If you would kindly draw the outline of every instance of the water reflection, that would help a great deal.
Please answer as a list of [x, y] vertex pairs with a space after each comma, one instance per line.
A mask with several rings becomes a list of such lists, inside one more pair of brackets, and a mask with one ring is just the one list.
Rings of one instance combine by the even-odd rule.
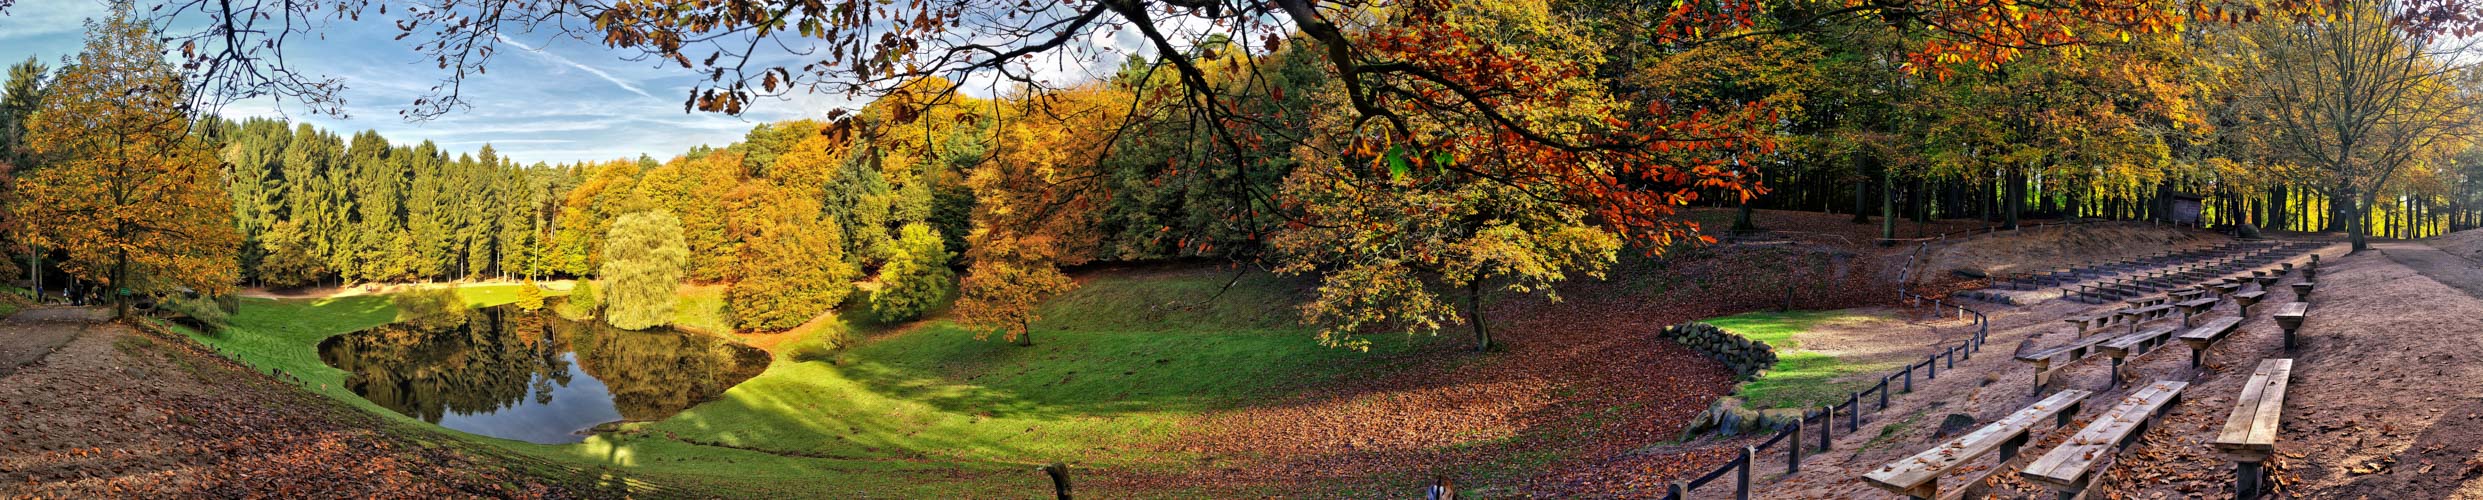
[[659, 329], [627, 332], [596, 322], [570, 322], [543, 311], [530, 312], [505, 307], [438, 316], [394, 324], [326, 339], [319, 348], [323, 362], [347, 372], [346, 388], [385, 408], [448, 428], [481, 435], [541, 443], [580, 442], [592, 427], [609, 422], [658, 420], [721, 394], [724, 390], [763, 371], [770, 358], [765, 352], [710, 336]]

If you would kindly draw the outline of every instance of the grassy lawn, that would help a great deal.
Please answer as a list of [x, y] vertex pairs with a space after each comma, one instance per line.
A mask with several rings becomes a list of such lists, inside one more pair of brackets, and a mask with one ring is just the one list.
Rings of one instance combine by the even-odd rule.
[[1898, 366], [1893, 363], [1877, 363], [1843, 359], [1828, 354], [1802, 349], [1799, 336], [1821, 325], [1843, 321], [1866, 321], [1880, 318], [1850, 311], [1793, 311], [1789, 312], [1756, 312], [1702, 320], [1723, 329], [1771, 345], [1778, 357], [1778, 362], [1758, 379], [1742, 385], [1737, 392], [1755, 408], [1808, 408], [1842, 402], [1850, 393], [1866, 389], [1877, 383], [1876, 374]]
[[[880, 325], [858, 310], [805, 331], [810, 337], [839, 336], [859, 342], [843, 351], [798, 359], [781, 347], [769, 369], [712, 401], [662, 421], [633, 425], [571, 445], [541, 445], [451, 433], [382, 409], [341, 388], [344, 373], [321, 364], [315, 348], [324, 338], [388, 323], [397, 313], [385, 296], [320, 300], [245, 300], [231, 330], [199, 340], [253, 366], [290, 372], [309, 382], [307, 389], [481, 451], [541, 460], [572, 475], [629, 477], [675, 486], [748, 494], [820, 497], [990, 497], [1006, 493], [1048, 494], [1048, 485], [1031, 465], [1063, 460], [1081, 468], [1145, 472], [1196, 466], [1195, 457], [1176, 451], [1184, 426], [1201, 413], [1262, 400], [1295, 385], [1351, 375], [1334, 363], [1363, 354], [1319, 347], [1285, 309], [1271, 315], [1269, 305], [1292, 303], [1295, 284], [1257, 273], [1212, 302], [1199, 302], [1223, 288], [1230, 274], [1192, 272], [1165, 276], [1097, 278], [1044, 307], [1031, 347], [974, 339], [973, 332], [940, 319], [907, 325]], [[514, 302], [515, 286], [467, 286], [460, 291], [471, 305]], [[1377, 336], [1376, 352], [1405, 348], [1402, 336]], [[1184, 492], [1116, 492], [1110, 495], [1179, 495]]]

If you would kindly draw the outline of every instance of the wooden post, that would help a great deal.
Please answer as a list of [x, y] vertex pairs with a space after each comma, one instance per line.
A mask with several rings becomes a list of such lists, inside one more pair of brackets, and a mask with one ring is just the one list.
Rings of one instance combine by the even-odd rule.
[[1802, 458], [1803, 438], [1805, 419], [1797, 418], [1786, 442], [1789, 452], [1786, 475], [1793, 475], [1799, 472]]
[[1884, 377], [1876, 389], [1879, 395], [1879, 409], [1883, 411], [1887, 409], [1889, 405], [1889, 396], [1890, 388], [1889, 381], [1890, 377]]
[[1860, 406], [1859, 392], [1850, 394], [1847, 405], [1851, 412], [1847, 421], [1848, 433], [1854, 433], [1858, 432], [1859, 424], [1861, 420], [1862, 410]]
[[1929, 356], [1924, 364], [1926, 368], [1926, 380], [1936, 380], [1938, 370], [1937, 355]]
[[1819, 430], [1818, 434], [1820, 438], [1819, 449], [1822, 452], [1832, 451], [1832, 442], [1833, 428], [1835, 427], [1834, 410], [1834, 406], [1825, 406], [1822, 414], [1823, 424]]
[[1687, 494], [1683, 484], [1678, 482], [1668, 483], [1668, 493], [1666, 497], [1668, 499], [1687, 500]]
[[1748, 500], [1751, 495], [1751, 483], [1752, 469], [1755, 465], [1756, 448], [1752, 447], [1744, 447], [1741, 452], [1739, 469], [1736, 476], [1736, 500]]
[[1068, 474], [1068, 466], [1060, 461], [1038, 468], [1049, 475], [1055, 488], [1057, 500], [1072, 500], [1072, 489]]
[[1904, 392], [1910, 393], [1914, 391], [1912, 390], [1913, 372], [1913, 365], [1909, 364], [1903, 369], [1903, 376]]

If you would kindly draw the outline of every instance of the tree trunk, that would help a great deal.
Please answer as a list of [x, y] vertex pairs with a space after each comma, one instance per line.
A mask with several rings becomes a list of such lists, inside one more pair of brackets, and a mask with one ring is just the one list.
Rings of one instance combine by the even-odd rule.
[[1482, 278], [1477, 278], [1468, 283], [1467, 289], [1469, 301], [1468, 316], [1475, 335], [1476, 347], [1476, 352], [1488, 352], [1492, 346], [1492, 340], [1484, 321], [1481, 302], [1482, 294]]
[[2023, 209], [2026, 190], [2024, 172], [2020, 169], [2009, 169], [2004, 182], [2006, 186], [2005, 198], [2003, 202], [2004, 210], [2004, 228], [2013, 230], [2019, 227]]
[[2358, 252], [2369, 249], [2368, 240], [2368, 212], [2377, 199], [2375, 194], [2356, 195], [2351, 187], [2342, 190], [2341, 195], [2345, 200], [2346, 220], [2344, 224], [2348, 233], [2352, 252]]
[[1870, 180], [1866, 166], [1866, 162], [1858, 161], [1855, 166], [1857, 173], [1853, 187], [1854, 212], [1852, 222], [1858, 224], [1866, 224], [1870, 222], [1868, 214], [1868, 189]]
[[1759, 228], [1752, 222], [1753, 209], [1750, 200], [1742, 200], [1737, 210], [1735, 222], [1731, 229], [1732, 232], [1739, 233], [1756, 232]]
[[1894, 200], [1895, 188], [1892, 172], [1883, 171], [1881, 177], [1882, 193], [1881, 200], [1881, 214], [1882, 218], [1881, 231], [1882, 240], [1894, 239], [1895, 233], [1896, 208]]

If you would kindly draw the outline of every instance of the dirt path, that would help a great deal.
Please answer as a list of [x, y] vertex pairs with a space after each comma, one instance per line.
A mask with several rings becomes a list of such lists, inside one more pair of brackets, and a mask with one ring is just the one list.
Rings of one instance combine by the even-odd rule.
[[92, 311], [40, 308], [0, 321], [0, 342], [13, 352], [65, 338], [49, 355], [0, 378], [0, 498], [217, 498], [322, 496], [364, 498], [561, 497], [573, 495], [455, 451], [408, 442], [376, 431], [379, 422], [189, 347], [183, 340], [146, 334], [119, 323], [98, 322]]
[[78, 324], [101, 321], [109, 314], [98, 308], [59, 308], [34, 308], [21, 311], [11, 317], [10, 321], [0, 322], [0, 377], [5, 377], [28, 365], [39, 362], [54, 351], [77, 337]]

